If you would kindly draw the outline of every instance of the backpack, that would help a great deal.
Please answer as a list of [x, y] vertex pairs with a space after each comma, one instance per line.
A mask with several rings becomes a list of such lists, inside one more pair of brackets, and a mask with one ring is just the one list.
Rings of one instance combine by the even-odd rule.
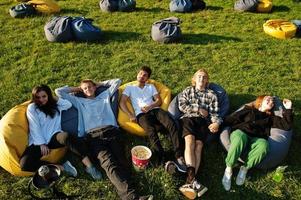
[[136, 5], [136, 1], [134, 0], [119, 0], [118, 5], [118, 7], [119, 11], [123, 11], [123, 12], [127, 11], [131, 11], [135, 9]]
[[175, 17], [171, 17], [169, 18], [163, 19], [156, 22], [152, 25], [151, 34], [152, 39], [155, 41], [163, 43], [168, 43], [173, 42], [179, 40], [182, 36], [181, 30], [179, 26], [180, 22], [180, 19]]
[[118, 10], [118, 0], [100, 0], [99, 5], [102, 11], [107, 12], [113, 12]]
[[170, 11], [171, 12], [179, 12], [183, 13], [186, 12], [191, 12], [192, 8], [192, 4], [190, 0], [171, 0], [169, 5]]
[[238, 11], [244, 11], [255, 12], [257, 8], [257, 6], [259, 3], [259, 1], [257, 0], [237, 0], [239, 1], [235, 2], [234, 9]]
[[58, 16], [57, 17], [53, 17], [49, 22], [48, 21], [44, 27], [45, 35], [48, 41], [53, 42], [65, 42], [69, 41], [73, 39], [71, 27], [72, 19], [71, 17], [63, 16], [62, 17]]
[[72, 24], [72, 28], [75, 38], [80, 41], [87, 41], [85, 42], [97, 41], [101, 39], [101, 29], [97, 27], [92, 25], [92, 19], [87, 19], [83, 17], [77, 17], [73, 19]]
[[12, 17], [17, 18], [24, 18], [24, 17], [32, 15], [36, 13], [36, 12], [35, 8], [31, 5], [24, 3], [23, 3], [16, 5], [9, 9], [9, 12]]

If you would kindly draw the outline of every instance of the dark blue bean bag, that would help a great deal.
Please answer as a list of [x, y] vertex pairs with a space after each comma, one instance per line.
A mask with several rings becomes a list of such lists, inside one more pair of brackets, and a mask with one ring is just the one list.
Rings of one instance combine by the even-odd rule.
[[[77, 109], [73, 106], [71, 108], [67, 110], [62, 112], [62, 121], [61, 119], [62, 130], [63, 130], [69, 133], [76, 134], [77, 136], [78, 132], [78, 113]], [[111, 98], [111, 106], [114, 114], [117, 120], [118, 110], [118, 89]], [[96, 91], [96, 95], [100, 94], [102, 92], [108, 88], [110, 86], [99, 86]], [[75, 96], [84, 97], [84, 95], [83, 93], [79, 93]]]
[[192, 10], [202, 10], [206, 8], [206, 3], [202, 0], [191, 0], [192, 4]]
[[118, 5], [118, 10], [124, 12], [131, 11], [135, 9], [136, 7], [136, 1], [134, 0], [119, 0]]
[[[267, 169], [275, 167], [281, 163], [285, 158], [288, 152], [290, 146], [292, 135], [292, 130], [288, 131], [280, 130], [282, 129], [272, 128], [268, 139], [269, 147], [269, 151], [265, 158], [255, 167], [262, 169]], [[223, 146], [227, 151], [230, 147], [230, 137], [231, 129], [227, 126], [222, 132], [220, 135], [220, 141]], [[274, 111], [275, 115], [282, 116], [282, 112], [284, 108], [281, 101], [277, 98], [276, 98]], [[244, 155], [240, 160], [242, 163]]]
[[192, 10], [192, 2], [189, 0], [171, 0], [169, 6], [170, 12], [181, 12], [179, 13], [191, 12]]
[[239, 1], [235, 2], [234, 9], [238, 11], [244, 11], [255, 12], [258, 4], [260, 2], [257, 0], [237, 0]]
[[[217, 95], [220, 109], [219, 110], [219, 115], [223, 118], [225, 117], [229, 110], [229, 107], [230, 105], [228, 96], [225, 90], [219, 85], [214, 83], [210, 83], [209, 85], [209, 89], [213, 90]], [[180, 128], [178, 121], [183, 114], [179, 109], [178, 106], [178, 99], [179, 93], [171, 102], [169, 106], [168, 111], [173, 118], [177, 121], [177, 124]], [[217, 139], [219, 135], [220, 134], [210, 134], [207, 139], [206, 143], [210, 143], [212, 141]]]
[[102, 11], [107, 12], [113, 12], [118, 10], [118, 5], [119, 1], [117, 0], [100, 0], [99, 5]]
[[72, 18], [70, 17], [65, 16], [59, 17], [61, 16], [55, 16], [57, 17], [53, 17], [49, 22], [48, 21], [44, 27], [44, 29], [45, 35], [48, 41], [53, 42], [65, 42], [69, 41], [73, 39], [71, 24], [72, 22]]
[[291, 22], [295, 24], [297, 27], [296, 35], [294, 36], [299, 37], [301, 37], [301, 20], [292, 20]]
[[169, 18], [163, 19], [156, 22], [152, 25], [151, 34], [152, 39], [155, 41], [163, 43], [167, 43], [174, 42], [178, 40], [182, 37], [182, 33], [179, 25], [180, 23], [180, 19], [175, 17], [171, 17]]
[[73, 19], [72, 23], [72, 27], [73, 33], [76, 39], [77, 40], [86, 42], [90, 42], [97, 41], [101, 40], [102, 33], [100, 28], [97, 27], [92, 24], [93, 19], [89, 19], [82, 17], [77, 17]]
[[36, 13], [36, 11], [34, 7], [32, 5], [24, 3], [23, 3], [16, 5], [9, 9], [9, 12], [12, 17], [17, 18], [24, 18], [24, 17], [32, 15]]

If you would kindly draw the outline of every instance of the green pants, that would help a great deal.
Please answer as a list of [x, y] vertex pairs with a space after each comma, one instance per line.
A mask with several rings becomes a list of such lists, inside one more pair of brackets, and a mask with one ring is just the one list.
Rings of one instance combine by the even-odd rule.
[[226, 166], [231, 167], [233, 167], [241, 155], [243, 151], [247, 146], [250, 147], [247, 156], [245, 164], [245, 166], [249, 169], [255, 166], [261, 162], [268, 152], [269, 147], [268, 146], [268, 141], [262, 138], [252, 137], [249, 136], [241, 130], [237, 129], [238, 130], [233, 131], [230, 136], [230, 141], [231, 143], [226, 159], [225, 158]]

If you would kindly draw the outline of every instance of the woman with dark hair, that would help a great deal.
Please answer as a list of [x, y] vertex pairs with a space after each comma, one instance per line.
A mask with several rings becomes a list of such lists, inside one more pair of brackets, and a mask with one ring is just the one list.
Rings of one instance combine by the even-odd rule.
[[283, 113], [283, 117], [275, 116], [272, 111], [274, 105], [274, 101], [273, 97], [264, 95], [258, 97], [252, 105], [247, 105], [242, 109], [230, 115], [225, 118], [225, 125], [230, 126], [233, 131], [230, 136], [231, 144], [225, 161], [226, 163], [226, 167], [222, 181], [222, 183], [226, 191], [230, 191], [231, 185], [232, 169], [244, 150], [248, 147], [247, 157], [244, 164], [240, 168], [236, 181], [236, 185], [243, 185], [246, 177], [247, 171], [261, 162], [268, 152], [269, 147], [268, 144], [268, 136], [269, 138], [271, 127], [286, 130], [291, 130], [293, 120], [292, 117], [292, 103], [289, 99], [284, 99], [283, 102], [285, 109]]
[[[34, 172], [41, 166], [49, 163], [41, 160], [41, 157], [49, 154], [51, 149], [54, 149], [66, 146], [73, 152], [82, 158], [82, 162], [86, 167], [86, 171], [95, 179], [101, 179], [101, 174], [92, 164], [87, 155], [88, 150], [83, 140], [79, 139], [77, 136], [61, 131], [61, 112], [70, 108], [73, 105], [67, 100], [53, 97], [51, 89], [46, 85], [41, 85], [33, 88], [31, 102], [28, 107], [26, 113], [29, 125], [29, 145], [25, 150], [20, 160], [21, 170], [26, 171]], [[75, 167], [74, 168], [68, 160], [62, 165], [57, 165], [63, 170], [75, 177], [77, 174]]]

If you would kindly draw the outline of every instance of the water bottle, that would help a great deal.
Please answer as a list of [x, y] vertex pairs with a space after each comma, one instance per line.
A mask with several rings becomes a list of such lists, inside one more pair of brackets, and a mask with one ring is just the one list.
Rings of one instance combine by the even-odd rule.
[[279, 166], [278, 168], [277, 166], [275, 173], [274, 171], [273, 179], [275, 182], [279, 183], [282, 181], [283, 177], [283, 174], [284, 170], [288, 167], [286, 166]]

